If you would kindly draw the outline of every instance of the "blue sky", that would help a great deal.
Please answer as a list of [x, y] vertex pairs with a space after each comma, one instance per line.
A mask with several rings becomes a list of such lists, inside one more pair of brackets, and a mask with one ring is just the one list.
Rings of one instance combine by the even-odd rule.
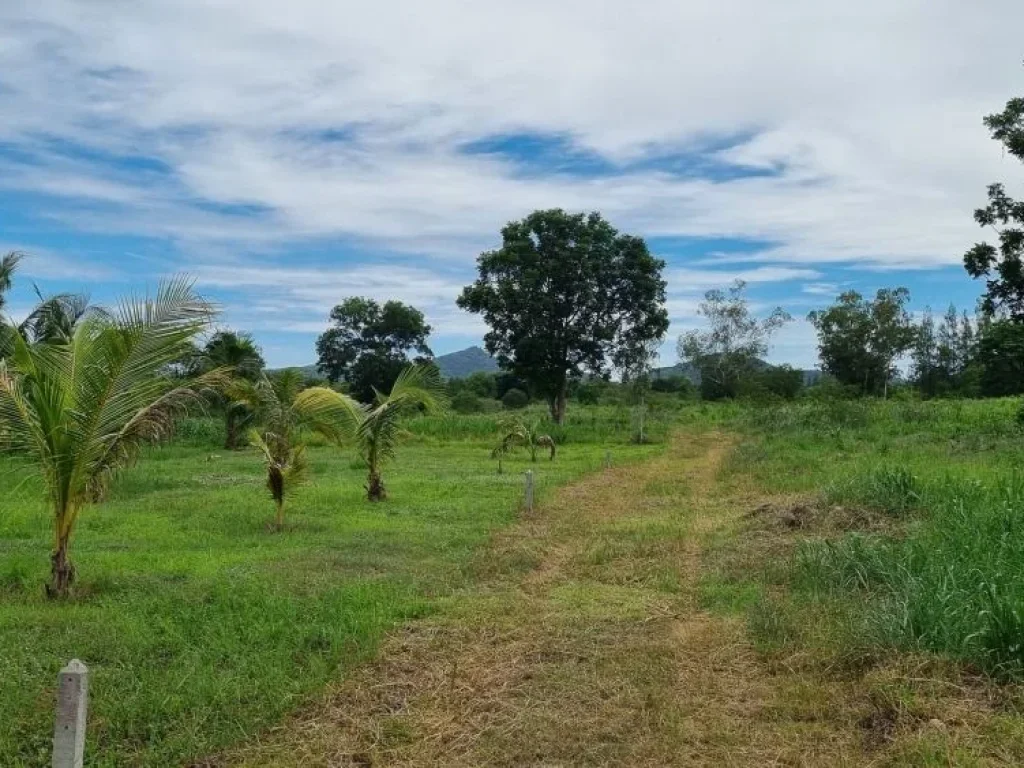
[[988, 0], [985, 13], [955, 0], [765, 3], [651, 0], [635, 9], [616, 2], [390, 2], [355, 4], [323, 0], [156, 3], [12, 0], [0, 9], [0, 247], [31, 254], [10, 300], [13, 315], [31, 305], [33, 283], [45, 291], [81, 290], [106, 303], [179, 272], [194, 274], [200, 290], [223, 307], [222, 324], [254, 332], [272, 365], [307, 364], [331, 306], [352, 294], [404, 300], [424, 310], [435, 329], [431, 344], [439, 354], [480, 342], [481, 322], [453, 306], [479, 252], [497, 244], [500, 226], [539, 207], [602, 211], [619, 229], [644, 236], [666, 263], [672, 325], [661, 362], [672, 364], [677, 334], [701, 324], [695, 310], [703, 292], [743, 277], [759, 311], [780, 304], [797, 319], [779, 336], [771, 357], [807, 367], [815, 362], [814, 335], [803, 317], [845, 289], [909, 286], [915, 308], [973, 307], [979, 291], [959, 266], [962, 252], [983, 236], [970, 217], [993, 180], [1022, 193], [1024, 171], [987, 137], [980, 118], [1024, 90], [1019, 37], [1024, 5], [1006, 0]]

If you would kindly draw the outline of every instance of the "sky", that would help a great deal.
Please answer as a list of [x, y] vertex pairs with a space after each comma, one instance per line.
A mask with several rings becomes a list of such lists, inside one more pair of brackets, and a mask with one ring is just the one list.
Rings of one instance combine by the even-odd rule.
[[222, 307], [221, 325], [253, 332], [272, 366], [309, 364], [331, 307], [352, 294], [406, 301], [426, 312], [436, 354], [479, 343], [485, 330], [479, 318], [456, 309], [454, 298], [473, 278], [477, 254], [500, 244], [500, 227], [541, 207], [602, 212], [619, 230], [642, 236], [665, 263], [671, 327], [660, 363], [673, 364], [677, 335], [702, 323], [696, 311], [703, 292], [742, 277], [759, 313], [779, 304], [796, 318], [777, 338], [770, 359], [808, 368], [816, 363], [815, 336], [805, 316], [843, 291], [905, 285], [915, 308], [973, 307], [981, 288], [962, 271], [962, 252], [986, 236], [971, 219], [992, 181], [1024, 194], [1024, 168], [990, 139], [980, 119], [1024, 92], [1024, 4], [1017, 0], [843, 0], [647, 0], [641, 3], [565, 0], [469, 1], [207, 0], [3, 0], [0, 16], [0, 247], [30, 253], [9, 300], [11, 315], [28, 310], [34, 292], [83, 291], [100, 304], [153, 289], [163, 277], [188, 272], [201, 293]]

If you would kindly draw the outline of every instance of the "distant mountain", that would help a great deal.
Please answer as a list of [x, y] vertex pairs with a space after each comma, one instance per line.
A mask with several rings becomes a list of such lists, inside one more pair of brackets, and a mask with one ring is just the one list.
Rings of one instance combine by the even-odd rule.
[[486, 351], [478, 346], [472, 346], [463, 350], [436, 357], [435, 362], [440, 370], [442, 377], [446, 379], [463, 378], [477, 372], [494, 373], [499, 370], [497, 363]]
[[320, 379], [324, 377], [319, 372], [316, 363], [304, 366], [293, 366], [288, 368], [274, 369], [268, 369], [268, 373], [276, 373], [285, 370], [295, 370], [300, 372], [306, 380], [313, 379]]
[[[436, 357], [434, 361], [438, 367], [443, 378], [447, 379], [458, 378], [464, 378], [476, 372], [494, 373], [499, 370], [497, 363], [487, 352], [478, 346], [472, 346], [466, 349]], [[300, 371], [307, 379], [322, 378], [316, 364], [297, 366], [293, 369]]]
[[[694, 386], [699, 386], [701, 378], [700, 371], [692, 366], [679, 363], [673, 366], [654, 369], [651, 377], [655, 379], [662, 378], [683, 377], [688, 379]], [[820, 382], [822, 374], [820, 370], [812, 369], [802, 369], [804, 386], [812, 386]], [[769, 363], [762, 361], [758, 361], [761, 367], [769, 367]]]

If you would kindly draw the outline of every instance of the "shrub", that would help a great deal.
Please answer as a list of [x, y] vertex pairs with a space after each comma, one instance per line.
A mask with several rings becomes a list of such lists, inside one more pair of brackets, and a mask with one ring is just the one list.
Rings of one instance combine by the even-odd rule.
[[693, 392], [693, 385], [689, 379], [683, 376], [668, 376], [664, 377], [654, 378], [651, 382], [651, 390], [655, 392], [679, 394], [681, 396], [690, 396]]
[[454, 396], [451, 400], [451, 407], [456, 413], [465, 414], [481, 413], [485, 410], [484, 405], [480, 397], [468, 390], [463, 390]]
[[523, 390], [516, 388], [512, 388], [507, 391], [502, 398], [502, 404], [506, 409], [515, 410], [525, 408], [529, 403], [529, 396]]
[[589, 405], [595, 405], [599, 403], [601, 398], [601, 386], [595, 382], [580, 383], [576, 389], [575, 398], [580, 404]]

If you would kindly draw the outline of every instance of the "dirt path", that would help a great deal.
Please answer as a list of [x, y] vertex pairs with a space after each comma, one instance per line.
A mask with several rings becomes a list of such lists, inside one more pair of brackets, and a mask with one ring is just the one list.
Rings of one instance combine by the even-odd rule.
[[723, 435], [677, 439], [662, 456], [639, 465], [607, 470], [561, 490], [532, 516], [499, 535], [477, 563], [479, 582], [470, 593], [458, 595], [437, 615], [393, 635], [383, 646], [378, 661], [360, 670], [331, 692], [323, 703], [231, 757], [231, 764], [253, 766], [670, 766], [866, 765], [874, 763], [851, 708], [842, 704], [842, 689], [802, 679], [797, 672], [769, 672], [750, 647], [741, 622], [701, 612], [699, 597], [703, 543], [748, 508], [731, 501], [716, 483], [717, 470], [732, 443]]

